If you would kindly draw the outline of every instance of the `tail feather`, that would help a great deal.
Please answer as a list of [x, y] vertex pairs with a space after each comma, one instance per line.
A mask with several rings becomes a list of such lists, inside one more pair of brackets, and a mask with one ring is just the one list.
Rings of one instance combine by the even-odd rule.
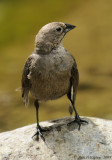
[[16, 91], [21, 91], [22, 89], [23, 88], [19, 87], [14, 90]]
[[73, 107], [71, 103], [70, 101], [69, 110], [70, 115], [72, 115], [73, 111]]
[[29, 90], [25, 90], [22, 94], [23, 100], [25, 106], [28, 106], [29, 102], [28, 93], [29, 95]]

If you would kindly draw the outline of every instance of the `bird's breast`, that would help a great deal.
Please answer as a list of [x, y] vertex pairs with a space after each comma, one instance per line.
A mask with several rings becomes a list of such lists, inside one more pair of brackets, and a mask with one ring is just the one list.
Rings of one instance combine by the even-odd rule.
[[31, 92], [35, 98], [36, 98], [39, 100], [44, 100], [55, 99], [62, 96], [67, 93], [70, 85], [71, 69], [73, 64], [73, 60], [69, 55], [59, 54], [50, 54], [48, 57], [48, 55], [40, 57], [35, 63], [34, 67], [32, 68], [31, 81], [32, 86], [31, 91]]

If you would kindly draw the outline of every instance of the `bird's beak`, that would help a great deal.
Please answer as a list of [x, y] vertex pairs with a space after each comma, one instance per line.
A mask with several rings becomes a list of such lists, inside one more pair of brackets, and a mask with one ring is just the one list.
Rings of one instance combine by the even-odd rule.
[[65, 23], [66, 26], [65, 31], [66, 32], [67, 32], [75, 28], [76, 26], [69, 24]]

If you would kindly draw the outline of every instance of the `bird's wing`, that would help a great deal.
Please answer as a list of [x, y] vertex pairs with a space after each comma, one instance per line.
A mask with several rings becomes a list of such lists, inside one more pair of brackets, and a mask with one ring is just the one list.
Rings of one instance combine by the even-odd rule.
[[[74, 61], [71, 71], [70, 85], [70, 89], [68, 93], [68, 97], [71, 101], [72, 100], [73, 103], [75, 103], [76, 95], [79, 81], [79, 75], [77, 67], [75, 60]], [[71, 115], [73, 111], [73, 109], [72, 105], [70, 102], [69, 111]]]
[[75, 97], [76, 95], [76, 94], [79, 82], [79, 75], [76, 63], [75, 61], [72, 67], [71, 74], [71, 83], [73, 87], [73, 91]]
[[22, 97], [24, 98], [24, 102], [26, 106], [28, 103], [28, 96], [31, 84], [30, 83], [30, 79], [27, 78], [29, 77], [27, 77], [30, 72], [30, 68], [33, 60], [33, 58], [31, 55], [27, 60], [24, 66], [23, 72], [22, 75], [22, 79], [21, 83], [22, 87]]

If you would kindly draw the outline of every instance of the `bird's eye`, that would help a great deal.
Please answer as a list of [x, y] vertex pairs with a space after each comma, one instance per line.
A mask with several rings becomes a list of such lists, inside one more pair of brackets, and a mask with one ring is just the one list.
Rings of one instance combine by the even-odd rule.
[[60, 32], [62, 30], [61, 27], [56, 28], [57, 31]]

